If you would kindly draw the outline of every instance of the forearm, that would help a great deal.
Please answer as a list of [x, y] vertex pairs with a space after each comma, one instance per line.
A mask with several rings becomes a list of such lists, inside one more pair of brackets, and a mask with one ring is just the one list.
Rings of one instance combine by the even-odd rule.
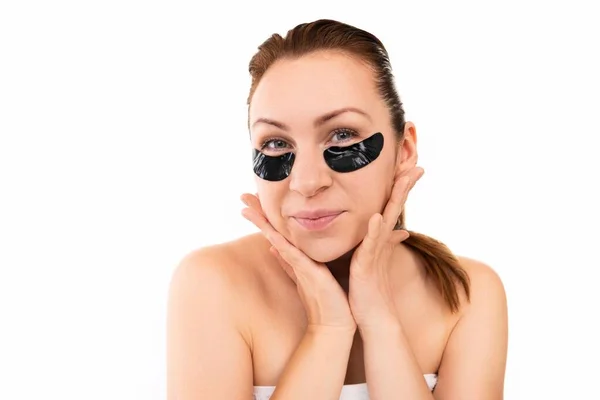
[[354, 331], [332, 328], [328, 330], [309, 328], [300, 343], [287, 365], [277, 384], [276, 389], [271, 399], [300, 400], [338, 400], [343, 386], [350, 352], [354, 335]]
[[365, 370], [369, 393], [371, 400], [390, 400], [394, 399], [433, 400], [433, 396], [429, 389], [408, 342], [399, 323], [391, 323], [378, 329], [371, 329], [361, 330], [364, 350]]

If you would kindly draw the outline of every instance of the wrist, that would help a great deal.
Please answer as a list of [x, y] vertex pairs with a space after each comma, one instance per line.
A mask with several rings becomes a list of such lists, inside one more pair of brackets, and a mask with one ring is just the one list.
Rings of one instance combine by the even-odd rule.
[[397, 318], [389, 318], [389, 319], [373, 322], [358, 324], [358, 329], [360, 333], [363, 338], [370, 336], [376, 336], [397, 335], [402, 333], [402, 326], [400, 322]]
[[340, 352], [350, 351], [356, 335], [356, 329], [342, 327], [320, 326], [315, 326], [309, 325], [304, 336], [303, 341], [329, 349], [329, 351]]
[[319, 325], [309, 324], [306, 329], [306, 333], [313, 335], [326, 336], [346, 336], [353, 337], [357, 329], [357, 325], [345, 326], [339, 326]]

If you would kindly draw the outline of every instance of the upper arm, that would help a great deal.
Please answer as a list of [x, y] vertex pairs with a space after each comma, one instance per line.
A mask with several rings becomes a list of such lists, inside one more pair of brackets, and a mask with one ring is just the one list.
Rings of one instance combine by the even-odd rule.
[[253, 379], [251, 351], [238, 326], [239, 321], [233, 288], [222, 267], [215, 257], [203, 251], [189, 254], [176, 268], [169, 287], [167, 319], [167, 388], [169, 400], [181, 400], [204, 399], [208, 400], [227, 399], [251, 399]]
[[507, 353], [508, 330], [507, 302], [503, 285], [498, 275], [489, 267], [473, 260], [468, 260], [465, 266], [471, 281], [471, 301], [465, 305], [465, 310], [449, 337], [438, 374], [438, 382], [434, 394], [437, 399], [447, 400], [458, 399], [482, 399], [499, 400], [503, 398], [504, 381]]

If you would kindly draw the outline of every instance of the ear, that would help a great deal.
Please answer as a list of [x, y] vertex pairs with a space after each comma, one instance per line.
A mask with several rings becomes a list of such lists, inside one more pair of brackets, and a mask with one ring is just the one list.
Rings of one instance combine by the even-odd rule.
[[406, 122], [404, 127], [403, 138], [398, 144], [396, 159], [396, 176], [401, 176], [416, 166], [418, 160], [416, 126], [411, 122]]

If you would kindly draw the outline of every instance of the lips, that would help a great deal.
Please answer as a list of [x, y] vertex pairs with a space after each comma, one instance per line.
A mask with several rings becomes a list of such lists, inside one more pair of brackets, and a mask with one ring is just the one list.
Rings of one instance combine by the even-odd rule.
[[344, 211], [338, 210], [324, 210], [318, 209], [320, 210], [307, 210], [296, 213], [292, 215], [294, 218], [311, 219], [317, 219], [330, 216], [337, 215]]
[[312, 231], [318, 230], [322, 230], [330, 226], [338, 217], [344, 213], [344, 211], [334, 210], [314, 210], [310, 211], [304, 211], [294, 214], [292, 217], [299, 225], [305, 229]]

